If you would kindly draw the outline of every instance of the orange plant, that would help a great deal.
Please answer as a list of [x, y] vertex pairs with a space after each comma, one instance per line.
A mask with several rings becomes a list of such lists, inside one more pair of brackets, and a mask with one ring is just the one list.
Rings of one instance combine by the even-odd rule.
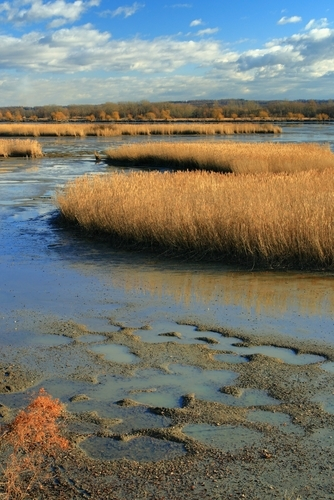
[[67, 440], [61, 436], [59, 426], [57, 421], [63, 412], [64, 406], [58, 399], [53, 399], [44, 389], [40, 389], [37, 397], [29, 404], [25, 410], [20, 411], [11, 423], [1, 427], [1, 442], [3, 449], [9, 453], [6, 466], [3, 472], [5, 483], [5, 499], [21, 499], [25, 497], [37, 487], [42, 488], [42, 484], [50, 477], [50, 466], [61, 450], [67, 449], [69, 444]]

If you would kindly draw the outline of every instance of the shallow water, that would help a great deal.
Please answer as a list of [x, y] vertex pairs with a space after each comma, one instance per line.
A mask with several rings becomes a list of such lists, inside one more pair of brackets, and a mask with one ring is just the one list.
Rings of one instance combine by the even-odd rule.
[[278, 428], [280, 432], [287, 434], [293, 434], [304, 435], [304, 431], [302, 427], [296, 425], [291, 422], [291, 417], [283, 413], [277, 412], [273, 412], [261, 410], [253, 410], [248, 413], [248, 420], [251, 422], [258, 422], [268, 424], [274, 426]]
[[[266, 346], [248, 347], [244, 348], [236, 346], [233, 350], [234, 352], [242, 354], [244, 356], [248, 356], [252, 354], [261, 354], [278, 359], [286, 363], [296, 365], [304, 365], [323, 362], [326, 358], [317, 355], [307, 354], [298, 354], [294, 351], [290, 349], [280, 348], [272, 346]], [[219, 355], [216, 358], [220, 360]]]
[[120, 363], [130, 363], [132, 364], [138, 362], [139, 360], [136, 356], [132, 354], [126, 346], [114, 344], [104, 344], [100, 345], [96, 345], [89, 348], [95, 353], [100, 354], [104, 356], [106, 360], [115, 362]]
[[228, 425], [224, 426], [213, 426], [202, 424], [195, 424], [193, 425], [188, 425], [183, 428], [183, 432], [188, 436], [199, 441], [203, 444], [219, 448], [226, 452], [236, 452], [246, 446], [261, 445], [261, 433], [257, 431], [252, 430], [242, 427], [236, 427]]
[[185, 450], [183, 444], [168, 441], [146, 436], [134, 438], [129, 441], [123, 441], [110, 438], [103, 438], [97, 437], [89, 438], [81, 444], [81, 448], [89, 455], [93, 458], [100, 458], [110, 460], [114, 460], [124, 458], [129, 460], [133, 460], [141, 462], [149, 461], [170, 460], [174, 458], [185, 454]]
[[[302, 366], [319, 362], [324, 373], [333, 373], [333, 363], [313, 354], [298, 354], [292, 349], [269, 346], [241, 347], [239, 334], [262, 336], [267, 339], [273, 336], [282, 342], [308, 341], [314, 344], [333, 346], [334, 282], [332, 273], [274, 272], [270, 271], [256, 272], [218, 264], [167, 260], [157, 255], [146, 255], [114, 250], [107, 243], [90, 239], [54, 224], [55, 209], [52, 200], [55, 190], [80, 174], [112, 171], [102, 163], [96, 164], [93, 159], [93, 150], [103, 151], [110, 146], [149, 139], [147, 138], [42, 138], [41, 142], [46, 153], [60, 152], [71, 157], [33, 159], [0, 160], [0, 347], [23, 349], [29, 346], [37, 351], [71, 346], [74, 341], [56, 328], [52, 336], [43, 331], [43, 317], [60, 322], [73, 321], [86, 327], [75, 340], [89, 352], [100, 352], [107, 358], [107, 349], [114, 351], [109, 363], [141, 363], [126, 347], [108, 342], [103, 334], [118, 333], [120, 324], [133, 329], [133, 333], [142, 343], [191, 345], [197, 344], [211, 352], [214, 359], [237, 366], [247, 362], [247, 356], [256, 352], [278, 358], [284, 363]], [[180, 408], [184, 394], [195, 393], [196, 398], [241, 407], [280, 404], [264, 392], [256, 389], [243, 389], [238, 397], [218, 391], [222, 386], [233, 385], [238, 375], [232, 370], [205, 370], [192, 366], [174, 365], [172, 357], [167, 368], [136, 369], [132, 375], [105, 375], [93, 383], [81, 380], [60, 379], [48, 369], [43, 385], [53, 396], [61, 398], [72, 412], [98, 410], [100, 415], [124, 420], [118, 427], [124, 430], [163, 425], [160, 417], [149, 416], [143, 408], [121, 408], [115, 403], [125, 397], [145, 405]], [[282, 136], [263, 135], [228, 136], [200, 139], [207, 140], [329, 142], [334, 149], [334, 124], [285, 126]], [[93, 440], [88, 446], [90, 451], [101, 445], [105, 454], [134, 453], [139, 461], [143, 441], [124, 444]], [[329, 391], [319, 401], [330, 414], [333, 410], [333, 396]], [[210, 324], [233, 330], [233, 335], [225, 337], [210, 329]], [[73, 395], [85, 393], [90, 400], [76, 403], [68, 402]], [[198, 138], [155, 138], [148, 140], [198, 140]], [[197, 330], [193, 324], [209, 325], [204, 331]], [[211, 430], [202, 429], [202, 435], [212, 436]], [[73, 359], [65, 362], [74, 365], [77, 361]], [[15, 402], [15, 397], [8, 396], [7, 400]], [[284, 424], [272, 422], [281, 429]], [[260, 419], [266, 415], [253, 413]], [[194, 436], [200, 434], [197, 426]], [[29, 355], [24, 361], [29, 364]]]

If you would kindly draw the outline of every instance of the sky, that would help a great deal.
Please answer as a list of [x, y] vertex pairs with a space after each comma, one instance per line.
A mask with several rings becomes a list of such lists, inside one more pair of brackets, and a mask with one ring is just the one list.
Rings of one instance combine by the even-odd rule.
[[274, 0], [137, 0], [22, 0], [0, 1], [0, 106], [34, 106], [52, 104], [58, 105], [134, 101], [182, 101], [200, 99], [222, 99], [231, 98], [255, 100], [280, 99], [334, 99], [334, 0]]

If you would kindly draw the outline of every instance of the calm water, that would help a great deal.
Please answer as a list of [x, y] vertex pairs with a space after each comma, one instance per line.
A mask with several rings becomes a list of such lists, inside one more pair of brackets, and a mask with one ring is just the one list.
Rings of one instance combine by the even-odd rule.
[[[51, 223], [55, 210], [52, 200], [55, 190], [70, 179], [85, 173], [107, 172], [106, 165], [94, 163], [93, 150], [102, 151], [109, 147], [128, 142], [149, 140], [145, 138], [42, 138], [41, 142], [45, 153], [59, 152], [73, 155], [59, 158], [0, 160], [0, 247], [1, 299], [0, 314], [2, 325], [0, 336], [4, 343], [12, 329], [15, 312], [24, 309], [44, 314], [50, 314], [77, 321], [97, 330], [106, 326], [103, 318], [113, 312], [119, 321], [137, 328], [149, 321], [187, 319], [240, 329], [252, 334], [278, 334], [299, 339], [312, 339], [333, 344], [334, 280], [332, 275], [294, 272], [252, 272], [215, 264], [188, 263], [114, 250], [103, 243], [85, 239], [54, 227]], [[215, 137], [201, 138], [210, 141], [230, 140], [239, 141], [307, 141], [327, 143], [334, 149], [334, 124], [302, 124], [283, 127], [283, 134], [278, 136], [266, 135]], [[197, 138], [172, 138], [166, 140], [197, 140]]]

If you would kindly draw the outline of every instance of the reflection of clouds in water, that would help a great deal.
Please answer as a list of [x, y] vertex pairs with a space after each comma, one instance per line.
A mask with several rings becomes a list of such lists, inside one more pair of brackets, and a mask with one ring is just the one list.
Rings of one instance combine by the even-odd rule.
[[210, 272], [201, 269], [189, 271], [184, 270], [179, 272], [144, 268], [124, 268], [121, 272], [111, 277], [114, 286], [121, 287], [127, 292], [140, 291], [160, 298], [166, 296], [171, 297], [177, 302], [189, 307], [195, 303], [209, 304], [213, 302], [217, 305], [228, 306], [240, 306], [249, 311], [253, 310], [258, 314], [268, 314], [272, 316], [279, 316], [290, 313], [317, 316], [325, 316], [332, 315], [334, 311], [334, 279], [328, 276], [314, 275], [303, 275], [295, 273], [250, 273], [221, 271], [217, 265], [216, 273], [211, 268]]

